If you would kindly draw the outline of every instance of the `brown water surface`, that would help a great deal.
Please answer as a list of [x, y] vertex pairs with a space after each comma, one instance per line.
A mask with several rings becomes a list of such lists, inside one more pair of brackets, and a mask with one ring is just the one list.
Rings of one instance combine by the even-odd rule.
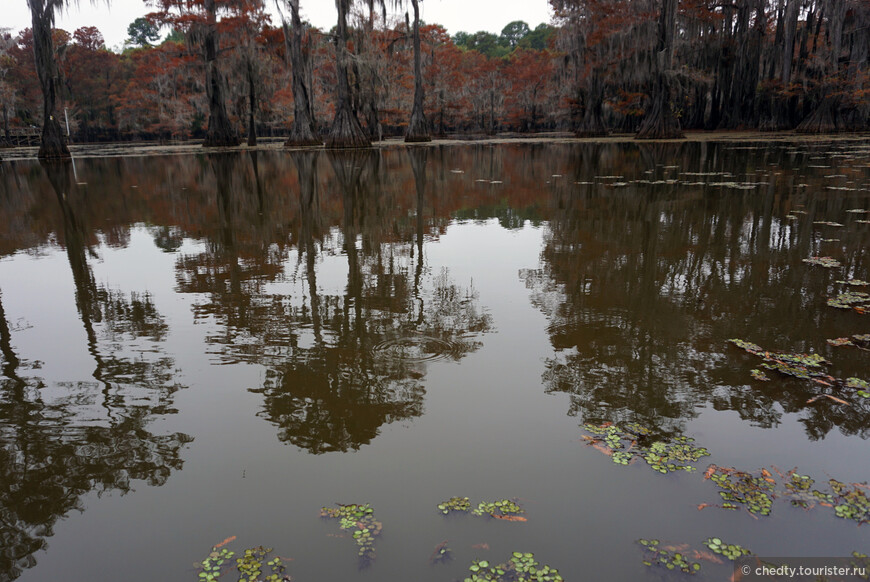
[[[870, 315], [828, 306], [826, 300], [852, 288], [836, 281], [869, 278], [870, 148], [859, 143], [692, 143], [678, 144], [534, 144], [445, 146], [350, 153], [266, 152], [78, 159], [73, 166], [4, 161], [0, 170], [0, 580], [193, 581], [212, 546], [233, 535], [232, 551], [263, 544], [285, 558], [294, 581], [465, 579], [472, 559], [505, 562], [513, 551], [530, 552], [570, 580], [657, 580], [660, 572], [644, 567], [638, 537], [698, 547], [712, 535], [768, 556], [842, 556], [870, 549], [870, 530], [820, 504], [807, 511], [784, 500], [784, 473], [795, 467], [822, 487], [831, 477], [848, 484], [870, 480], [870, 400], [838, 382], [850, 376], [870, 380], [867, 349], [829, 346], [827, 339], [870, 333]], [[659, 474], [639, 458], [628, 467], [611, 462], [606, 446], [587, 446], [585, 423], [646, 428], [633, 447], [691, 437], [711, 454], [695, 463], [697, 471]], [[702, 474], [710, 463], [752, 472], [769, 469], [778, 487], [770, 516], [698, 505], [723, 503], [714, 484]], [[318, 512], [337, 503], [371, 503], [383, 528], [373, 561], [361, 567], [352, 537]], [[817, 353], [829, 360], [820, 383], [767, 371], [768, 383], [750, 377], [763, 361], [727, 342], [743, 337], [772, 352]], [[435, 505], [453, 496], [468, 496], [474, 504], [506, 497], [520, 501], [528, 522], [439, 514]], [[726, 579], [731, 568], [704, 561], [702, 579]], [[454, 559], [432, 566], [428, 557], [446, 539]], [[812, 256], [833, 256], [842, 266], [830, 270], [801, 261]]]

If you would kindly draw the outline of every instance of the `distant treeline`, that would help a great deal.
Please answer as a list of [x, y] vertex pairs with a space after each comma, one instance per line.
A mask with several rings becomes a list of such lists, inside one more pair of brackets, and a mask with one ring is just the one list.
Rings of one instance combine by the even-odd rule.
[[[145, 139], [178, 140], [206, 137], [208, 128], [223, 123], [224, 144], [244, 135], [276, 136], [298, 131], [298, 117], [318, 140], [333, 132], [350, 136], [355, 129], [337, 122], [346, 107], [368, 139], [413, 133], [408, 124], [422, 124], [430, 134], [571, 130], [583, 135], [639, 131], [645, 117], [673, 118], [681, 129], [756, 128], [774, 130], [835, 131], [868, 129], [870, 118], [870, 3], [866, 0], [734, 0], [723, 2], [688, 0], [549, 0], [556, 14], [552, 25], [511, 22], [498, 35], [487, 32], [448, 34], [444, 28], [403, 13], [388, 13], [386, 2], [339, 0], [346, 10], [333, 30], [320, 30], [298, 20], [299, 0], [281, 0], [290, 13], [277, 27], [266, 14], [264, 2], [253, 0], [154, 0], [157, 11], [130, 24], [125, 49], [120, 54], [107, 49], [100, 31], [89, 26], [70, 33], [49, 26], [50, 48], [56, 63], [54, 112], [63, 125], [67, 116], [73, 141]], [[40, 35], [28, 30], [0, 33], [0, 139], [16, 128], [45, 126], [43, 95], [51, 84], [38, 76], [34, 49]], [[415, 53], [419, 57], [418, 89], [415, 85]], [[411, 116], [418, 98], [421, 113]], [[171, 32], [158, 45], [161, 30]], [[399, 4], [416, 8], [417, 0]]]

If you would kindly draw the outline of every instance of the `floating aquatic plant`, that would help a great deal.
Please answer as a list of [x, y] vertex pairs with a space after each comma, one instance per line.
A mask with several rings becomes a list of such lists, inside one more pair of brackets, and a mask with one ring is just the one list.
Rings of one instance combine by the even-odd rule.
[[694, 439], [690, 437], [678, 436], [670, 442], [657, 441], [651, 444], [643, 453], [643, 458], [652, 469], [662, 473], [666, 473], [681, 470], [691, 472], [697, 469], [688, 463], [698, 462], [701, 458], [710, 454], [706, 448], [697, 447], [693, 445]]
[[865, 484], [853, 484], [849, 485], [838, 481], [834, 479], [829, 479], [829, 484], [833, 493], [833, 502], [835, 514], [839, 517], [846, 519], [851, 519], [859, 523], [864, 523], [870, 521], [870, 499], [867, 494], [868, 486]]
[[442, 564], [452, 559], [452, 551], [448, 546], [448, 541], [446, 540], [436, 546], [431, 555], [429, 560], [431, 564]]
[[852, 286], [866, 286], [870, 285], [870, 281], [867, 281], [859, 279], [851, 279], [847, 280], [837, 280], [836, 283], [849, 285]]
[[[239, 577], [235, 578], [241, 582], [277, 582], [290, 579], [284, 573], [286, 569], [281, 558], [276, 556], [268, 559], [273, 549], [260, 546], [247, 549], [234, 561]], [[219, 580], [222, 574], [227, 574], [232, 567], [231, 559], [237, 554], [225, 548], [219, 547], [235, 539], [234, 536], [214, 547], [208, 557], [200, 563], [193, 565], [199, 569], [198, 578], [201, 582], [213, 582]]]
[[828, 339], [826, 341], [828, 344], [835, 347], [852, 346], [854, 345], [849, 337], [843, 337], [842, 338]]
[[650, 436], [650, 430], [636, 423], [630, 423], [621, 427], [608, 422], [598, 426], [586, 423], [583, 428], [595, 436], [583, 436], [589, 444], [608, 455], [615, 464], [628, 465], [637, 458], [642, 458], [655, 472], [666, 473], [681, 470], [690, 472], [696, 469], [688, 463], [697, 462], [701, 458], [710, 454], [707, 449], [695, 446], [693, 437], [677, 436], [667, 441], [657, 440], [647, 444], [640, 444]]
[[803, 262], [813, 265], [829, 268], [837, 268], [842, 266], [840, 262], [830, 257], [824, 256], [826, 257], [813, 257], [806, 259], [802, 259]]
[[361, 559], [365, 561], [371, 560], [375, 555], [374, 546], [374, 539], [380, 535], [382, 530], [382, 523], [375, 519], [373, 508], [368, 504], [355, 504], [343, 505], [339, 504], [337, 508], [322, 507], [320, 513], [321, 517], [339, 519], [341, 530], [353, 530], [353, 537], [359, 548], [358, 554]]
[[502, 499], [492, 502], [481, 502], [476, 509], [472, 510], [472, 514], [479, 516], [488, 515], [495, 518], [510, 521], [526, 521], [526, 519], [518, 516], [525, 511], [515, 502], [507, 499]]
[[235, 553], [225, 548], [218, 550], [217, 546], [212, 549], [208, 557], [201, 562], [193, 565], [199, 569], [198, 577], [201, 581], [212, 582], [218, 580], [221, 576], [224, 564], [228, 564], [235, 554]]
[[806, 509], [813, 507], [819, 499], [819, 495], [813, 495], [812, 488], [815, 482], [810, 476], [797, 474], [796, 470], [791, 470], [787, 476], [787, 480], [785, 484], [786, 495], [790, 500], [792, 505]]
[[[742, 339], [732, 338], [727, 341], [752, 354], [760, 357], [765, 361], [759, 366], [769, 370], [774, 370], [784, 375], [792, 376], [801, 379], [808, 379], [827, 375], [821, 370], [822, 365], [830, 363], [819, 354], [786, 353], [766, 351], [757, 344]], [[753, 377], [760, 379], [757, 375], [753, 373]]]
[[866, 307], [866, 305], [870, 300], [870, 294], [862, 292], [853, 291], [839, 294], [837, 297], [827, 299], [827, 303], [829, 306], [841, 309], [852, 309], [856, 307]]
[[547, 565], [541, 566], [534, 558], [533, 553], [513, 552], [508, 562], [495, 565], [486, 560], [475, 560], [469, 568], [470, 575], [463, 582], [481, 582], [485, 581], [500, 582], [562, 582], [563, 580], [558, 570]]
[[866, 580], [870, 579], [869, 571], [870, 573], [870, 559], [867, 554], [861, 553], [857, 551], [853, 551], [851, 555], [853, 559], [850, 561], [850, 565], [853, 569], [853, 573], [858, 571], [863, 572], [863, 575], [858, 575], [861, 579]]
[[814, 221], [813, 224], [829, 226], [836, 227], [842, 227], [845, 225], [836, 222], [826, 221]]
[[[239, 581], [256, 582], [277, 582], [285, 579], [284, 574], [285, 568], [280, 557], [275, 557], [267, 561], [268, 555], [273, 551], [272, 548], [265, 548], [259, 545], [259, 547], [247, 549], [236, 561], [238, 570], [240, 574]], [[267, 575], [264, 571], [264, 564], [269, 567], [270, 571]]]
[[669, 570], [677, 570], [691, 574], [698, 572], [701, 568], [701, 564], [689, 562], [686, 555], [677, 548], [662, 547], [660, 541], [656, 539], [649, 540], [645, 539], [640, 539], [636, 542], [645, 547], [647, 553], [644, 557], [643, 564], [649, 567], [663, 567]]
[[446, 515], [452, 511], [463, 512], [469, 512], [471, 505], [468, 497], [453, 497], [448, 500], [438, 504], [437, 508], [442, 513]]
[[725, 502], [722, 507], [728, 509], [736, 509], [742, 505], [751, 513], [767, 516], [771, 513], [775, 481], [767, 470], [762, 470], [760, 476], [730, 468], [725, 468], [711, 465], [705, 473], [705, 477], [713, 481], [720, 489], [720, 495]]
[[749, 372], [753, 378], [760, 381], [770, 381], [770, 378], [762, 371], [757, 369], [753, 369]]
[[870, 383], [864, 380], [855, 377], [847, 378], [845, 386], [848, 388], [856, 389], [856, 394], [863, 398], [870, 398]]
[[743, 547], [735, 544], [725, 544], [720, 538], [712, 537], [704, 541], [704, 543], [709, 549], [715, 553], [723, 556], [733, 561], [742, 556], [751, 555], [750, 551]]

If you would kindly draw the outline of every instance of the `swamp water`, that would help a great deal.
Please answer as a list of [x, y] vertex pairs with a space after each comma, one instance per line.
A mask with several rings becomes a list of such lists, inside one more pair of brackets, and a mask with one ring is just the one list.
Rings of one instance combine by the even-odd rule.
[[701, 567], [695, 579], [727, 580], [732, 566], [714, 538], [764, 556], [841, 556], [870, 551], [870, 491], [856, 484], [870, 480], [870, 395], [861, 380], [870, 380], [870, 315], [863, 315], [870, 276], [870, 148], [858, 141], [823, 144], [752, 143], [488, 145], [395, 149], [358, 153], [248, 153], [78, 159], [74, 167], [24, 161], [0, 163], [0, 580], [196, 581], [222, 571], [221, 580], [237, 580], [236, 559], [261, 544], [273, 552], [248, 556], [245, 566], [269, 575], [276, 555], [293, 580], [450, 581], [491, 572], [518, 552], [514, 569], [532, 558], [572, 581], [668, 579], [686, 576], [655, 565], [648, 547], [670, 547]]

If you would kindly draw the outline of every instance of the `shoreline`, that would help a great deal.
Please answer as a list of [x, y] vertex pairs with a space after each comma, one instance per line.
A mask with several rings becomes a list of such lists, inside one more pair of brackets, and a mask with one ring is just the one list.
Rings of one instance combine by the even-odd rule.
[[[416, 143], [405, 143], [403, 138], [389, 138], [372, 144], [372, 149], [414, 147], [536, 144], [633, 143], [637, 144], [722, 143], [736, 142], [743, 143], [814, 143], [862, 141], [870, 143], [870, 133], [848, 133], [798, 134], [793, 131], [771, 132], [734, 130], [716, 131], [686, 131], [683, 139], [637, 140], [633, 134], [615, 134], [604, 137], [579, 138], [567, 132], [556, 132], [536, 134], [503, 134], [489, 137], [481, 135], [470, 135], [457, 137], [435, 138], [430, 142]], [[150, 142], [75, 144], [69, 146], [74, 159], [113, 157], [134, 157], [168, 155], [189, 155], [207, 153], [270, 151], [325, 151], [326, 147], [312, 148], [283, 147], [285, 138], [261, 138], [261, 143], [254, 147], [244, 145], [222, 148], [203, 148], [200, 141], [169, 144]], [[37, 160], [38, 146], [0, 148], [0, 162], [24, 161]], [[330, 150], [335, 151], [354, 151], [350, 150]]]

